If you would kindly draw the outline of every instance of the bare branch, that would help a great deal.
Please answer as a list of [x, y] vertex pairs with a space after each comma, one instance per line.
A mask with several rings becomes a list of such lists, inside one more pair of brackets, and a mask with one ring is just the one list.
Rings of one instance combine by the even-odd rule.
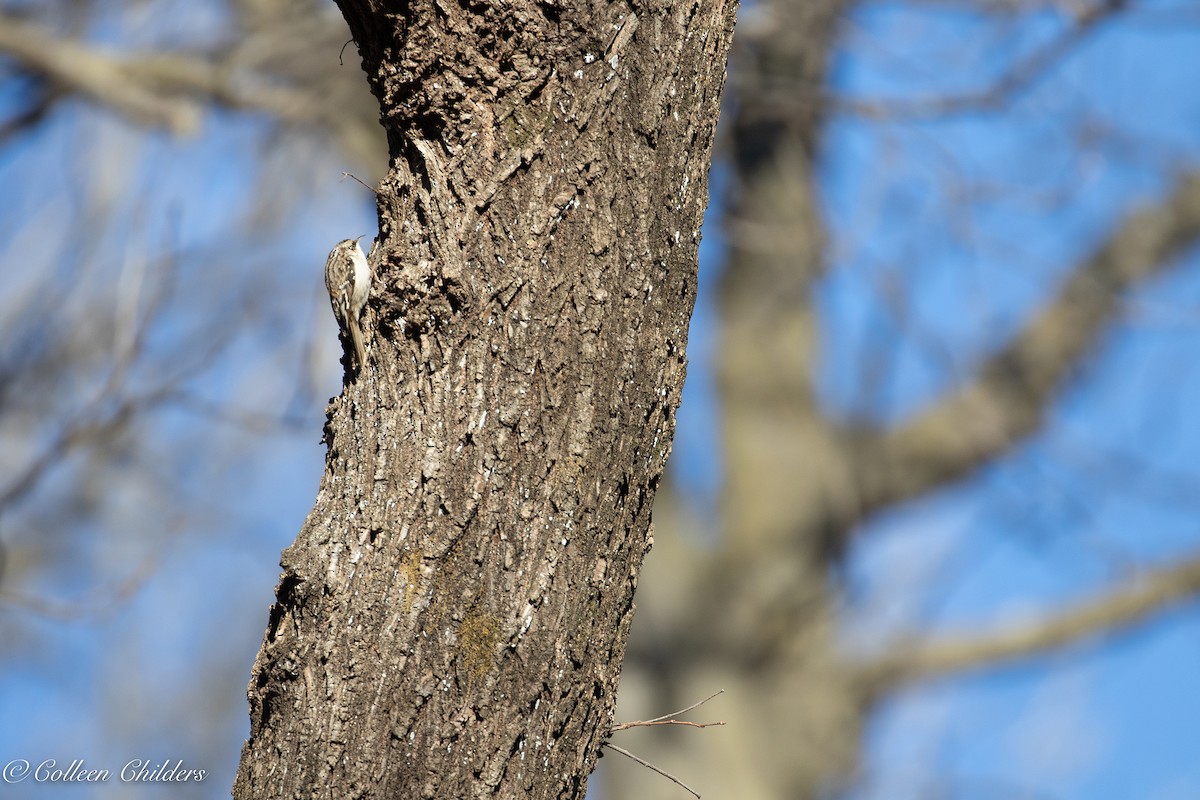
[[52, 87], [46, 86], [44, 80], [36, 80], [37, 87], [34, 96], [26, 106], [16, 111], [12, 116], [0, 123], [0, 143], [4, 143], [14, 135], [31, 130], [46, 118], [48, 113], [60, 97], [60, 93]]
[[284, 121], [321, 122], [337, 128], [336, 105], [331, 106], [314, 93], [269, 82], [227, 59], [159, 53], [117, 56], [53, 34], [36, 25], [13, 18], [0, 16], [0, 53], [10, 56], [33, 73], [43, 76], [63, 90], [76, 93], [123, 114], [138, 124], [165, 127], [177, 135], [196, 132], [205, 102], [233, 109], [264, 111]]
[[719, 721], [702, 723], [672, 719], [666, 719], [655, 721], [634, 721], [626, 723], [622, 723], [612, 728], [613, 732], [638, 727], [652, 727], [674, 725], [691, 727], [701, 729], [709, 727], [724, 726], [726, 721]]
[[379, 196], [379, 192], [373, 187], [366, 183], [355, 175], [349, 172], [341, 172], [341, 180], [345, 180], [346, 178], [350, 178], [370, 191], [377, 196]]
[[249, 409], [239, 408], [231, 404], [222, 404], [213, 402], [195, 393], [181, 389], [171, 394], [170, 398], [180, 410], [255, 434], [272, 434], [285, 431], [298, 432], [312, 429], [313, 419], [295, 411], [284, 410], [277, 413], [270, 413]]
[[724, 721], [705, 723], [698, 723], [678, 720], [674, 718], [684, 714], [706, 703], [725, 692], [721, 689], [708, 697], [681, 710], [643, 721], [635, 721], [614, 725], [610, 732], [615, 732], [635, 727], [645, 727], [674, 724], [702, 728], [725, 725]]
[[832, 101], [835, 110], [868, 118], [890, 120], [903, 119], [916, 120], [999, 107], [1030, 87], [1083, 44], [1098, 25], [1127, 7], [1129, 0], [1104, 0], [1089, 8], [1081, 9], [1072, 22], [1059, 36], [1017, 60], [989, 86], [977, 91], [959, 94], [910, 99], [895, 99], [875, 100], [835, 96]]
[[1200, 592], [1200, 554], [1179, 565], [1146, 573], [1129, 580], [1115, 590], [1062, 611], [1029, 621], [1005, 626], [980, 634], [952, 634], [915, 642], [895, 648], [878, 660], [862, 668], [861, 674], [866, 695], [877, 696], [902, 684], [935, 679], [953, 674], [994, 667], [1007, 662], [1043, 655], [1051, 651], [1090, 640], [1113, 636], [1124, 632], [1173, 606], [1194, 600]]
[[1173, 192], [1156, 206], [1130, 214], [1103, 245], [1077, 267], [1053, 301], [1038, 314], [1018, 337], [984, 363], [973, 380], [906, 424], [881, 435], [861, 452], [862, 474], [872, 479], [863, 483], [864, 505], [868, 509], [910, 498], [957, 479], [1004, 452], [1039, 428], [1047, 406], [1056, 398], [1065, 380], [1095, 348], [1104, 328], [1119, 315], [1124, 292], [1167, 269], [1175, 258], [1200, 241], [1200, 174], [1185, 175]]
[[131, 58], [126, 63], [126, 70], [136, 74], [148, 86], [164, 94], [181, 93], [193, 94], [224, 107], [239, 110], [255, 110], [268, 112], [285, 121], [320, 121], [324, 115], [322, 104], [311, 94], [305, 91], [266, 83], [220, 62], [191, 57], [162, 54], [150, 54], [139, 58]]
[[702, 796], [678, 778], [653, 764], [618, 746], [605, 742], [603, 746], [609, 749], [619, 753], [631, 759], [653, 771], [667, 778], [687, 791], [699, 800]]
[[[80, 419], [67, 424], [41, 454], [31, 460], [17, 476], [6, 483], [0, 490], [0, 510], [6, 509], [33, 489], [46, 472], [60, 463], [71, 451], [93, 441], [100, 439], [125, 426], [144, 405], [153, 405], [159, 398], [124, 398], [112, 411], [94, 419], [89, 415], [82, 415]], [[102, 401], [97, 401], [96, 406], [102, 405]]]
[[193, 104], [170, 98], [162, 97], [131, 79], [126, 66], [119, 60], [86, 47], [76, 42], [54, 37], [39, 27], [10, 17], [5, 17], [0, 22], [0, 51], [16, 60], [28, 69], [46, 77], [58, 85], [110, 107], [142, 124], [164, 126], [176, 133], [192, 133], [199, 125], [200, 109]]
[[64, 602], [52, 600], [7, 589], [0, 589], [0, 604], [9, 605], [46, 618], [67, 622], [71, 622], [100, 617], [115, 609], [133, 597], [157, 571], [160, 559], [156, 554], [145, 558], [139, 566], [115, 586], [109, 589], [95, 592], [88, 599]]

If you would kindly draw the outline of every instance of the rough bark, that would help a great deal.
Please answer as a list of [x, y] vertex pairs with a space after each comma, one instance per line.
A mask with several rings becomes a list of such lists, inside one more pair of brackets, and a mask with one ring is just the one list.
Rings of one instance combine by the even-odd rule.
[[351, 373], [329, 411], [327, 468], [313, 510], [282, 561], [283, 573], [249, 691], [252, 727], [234, 789], [235, 797], [580, 797], [608, 730], [640, 565], [651, 543], [650, 506], [671, 442], [682, 382], [710, 151], [735, 4], [711, 0], [670, 4], [440, 3], [385, 4], [345, 0], [340, 4], [356, 39], [388, 134], [392, 167], [379, 192], [380, 237], [371, 258], [378, 279], [366, 313], [368, 365]]

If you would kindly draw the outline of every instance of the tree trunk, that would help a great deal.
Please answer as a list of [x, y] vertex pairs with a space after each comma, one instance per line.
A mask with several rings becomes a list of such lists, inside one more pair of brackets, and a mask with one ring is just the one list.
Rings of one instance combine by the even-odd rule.
[[234, 788], [235, 797], [580, 798], [609, 727], [640, 565], [651, 542], [650, 506], [670, 447], [682, 384], [710, 150], [736, 5], [713, 0], [646, 7], [520, 2], [459, 5], [421, 1], [382, 10], [377, 3], [341, 0], [388, 132], [392, 168], [379, 191], [380, 237], [371, 258], [377, 277], [365, 316], [368, 365], [348, 372], [344, 392], [329, 409], [327, 467], [313, 510], [282, 560], [283, 573], [249, 691], [252, 727]]

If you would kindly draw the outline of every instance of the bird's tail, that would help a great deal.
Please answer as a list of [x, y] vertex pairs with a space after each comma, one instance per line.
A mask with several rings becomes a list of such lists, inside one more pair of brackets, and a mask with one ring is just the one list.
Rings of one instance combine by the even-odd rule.
[[366, 360], [366, 356], [360, 324], [353, 323], [349, 326], [352, 341], [355, 351], [357, 362], [360, 368], [365, 367]]

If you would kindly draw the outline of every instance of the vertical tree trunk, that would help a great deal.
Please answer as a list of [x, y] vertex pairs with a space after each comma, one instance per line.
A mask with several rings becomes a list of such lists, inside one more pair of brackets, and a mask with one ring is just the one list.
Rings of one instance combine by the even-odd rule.
[[349, 374], [344, 392], [329, 408], [327, 469], [313, 509], [282, 563], [284, 571], [250, 689], [252, 728], [234, 788], [235, 797], [580, 797], [608, 729], [640, 564], [651, 542], [649, 508], [670, 447], [682, 382], [708, 165], [735, 5], [717, 0], [651, 5], [534, 2], [453, 4], [420, 1], [381, 8], [379, 3], [341, 0], [389, 132], [392, 169], [379, 192], [380, 238], [372, 257], [377, 279], [367, 312], [368, 365]]

